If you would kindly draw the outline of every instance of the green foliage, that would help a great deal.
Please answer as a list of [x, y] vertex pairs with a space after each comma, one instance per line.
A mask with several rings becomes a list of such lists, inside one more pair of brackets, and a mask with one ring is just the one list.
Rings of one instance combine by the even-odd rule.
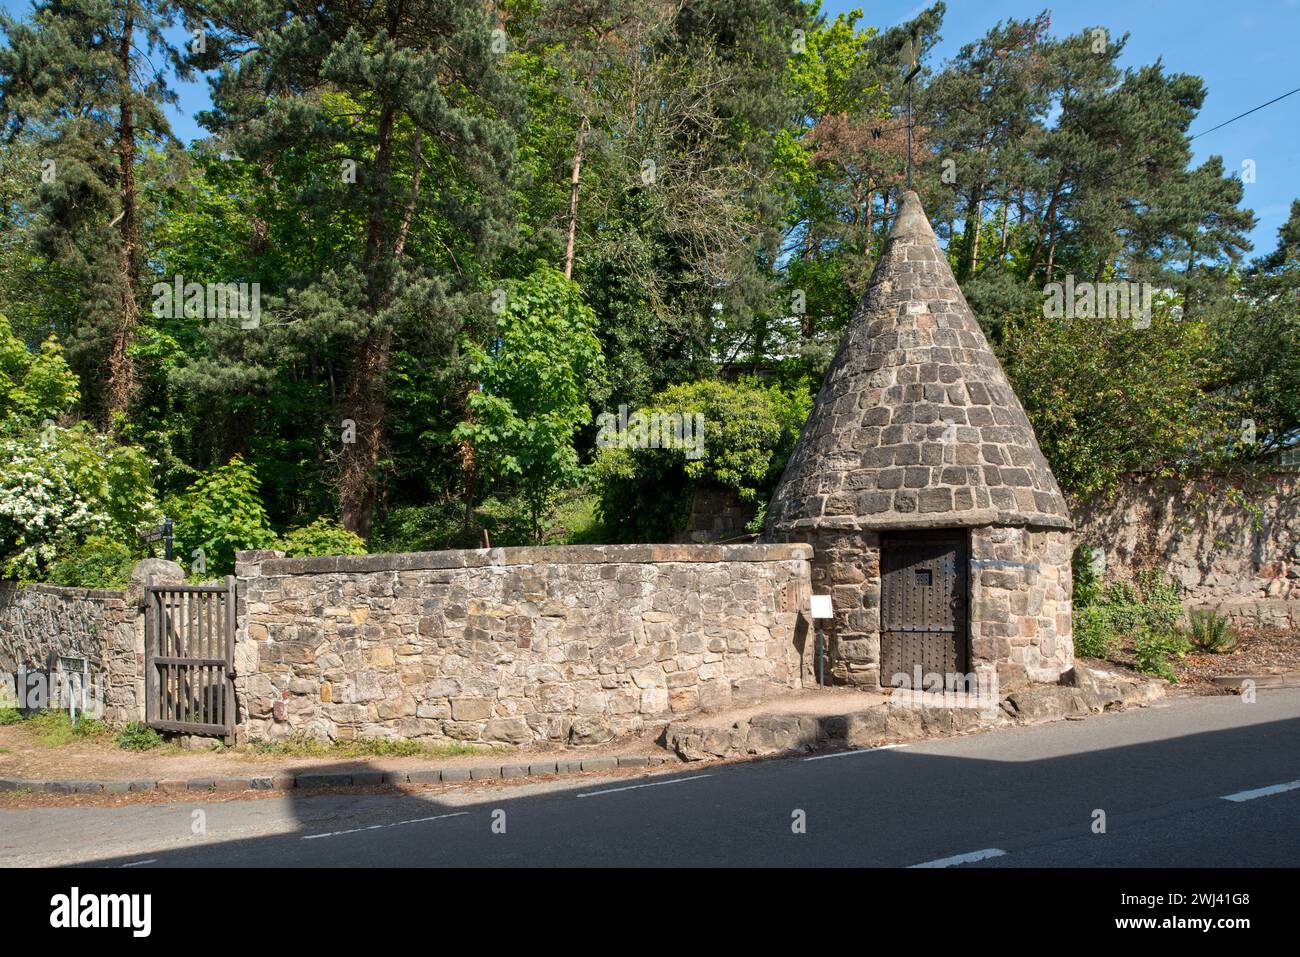
[[17, 708], [9, 707], [0, 707], [0, 726], [7, 726], [17, 724], [23, 720], [23, 715]]
[[335, 521], [329, 518], [322, 517], [308, 525], [291, 530], [281, 538], [274, 547], [283, 551], [288, 558], [304, 557], [366, 554], [366, 542], [355, 534], [344, 529]]
[[152, 750], [161, 746], [164, 742], [164, 738], [155, 730], [142, 723], [136, 722], [130, 722], [117, 733], [114, 740], [117, 746], [125, 750], [140, 751]]
[[62, 554], [52, 563], [44, 580], [51, 584], [74, 587], [95, 588], [121, 588], [128, 583], [132, 569], [141, 557], [139, 551], [107, 536], [97, 535], [87, 539], [85, 543]]
[[1131, 319], [1049, 319], [1038, 315], [1008, 319], [1002, 352], [1007, 373], [1034, 426], [1045, 456], [1063, 490], [1082, 498], [1103, 495], [1114, 489], [1123, 475], [1137, 470], [1170, 475], [1189, 464], [1188, 449], [1212, 450], [1229, 432], [1231, 405], [1222, 395], [1206, 392], [1204, 384], [1216, 375], [1214, 338], [1205, 322], [1176, 320], [1168, 309], [1155, 309], [1148, 329], [1133, 329]]
[[[736, 383], [708, 381], [677, 385], [655, 395], [651, 403], [628, 416], [628, 434], [621, 439], [615, 434], [608, 435], [594, 465], [601, 498], [599, 516], [611, 535], [620, 541], [664, 541], [682, 528], [689, 514], [695, 485], [702, 482], [733, 489], [744, 502], [763, 503], [775, 487], [812, 405], [806, 387], [787, 392], [778, 386], [766, 387], [746, 378]], [[697, 458], [690, 448], [649, 448], [637, 434], [634, 424], [676, 415], [697, 424], [702, 415], [702, 447]], [[700, 443], [701, 433], [691, 437]], [[612, 422], [606, 427], [617, 432]]]
[[6, 577], [41, 578], [55, 559], [79, 547], [91, 536], [106, 536], [130, 549], [138, 547], [138, 532], [158, 519], [159, 511], [154, 498], [149, 460], [137, 446], [118, 444], [82, 423], [66, 430], [49, 423], [35, 429], [0, 433], [0, 571]]
[[[1073, 610], [1073, 634], [1076, 655], [1105, 658], [1117, 652], [1121, 641], [1150, 635], [1167, 636], [1173, 634], [1182, 609], [1176, 584], [1156, 573], [1142, 573], [1133, 581], [1119, 581], [1103, 587], [1086, 567], [1086, 549], [1080, 548], [1075, 553], [1075, 604]], [[1150, 647], [1155, 639], [1143, 638]]]
[[1175, 631], [1148, 628], [1142, 630], [1137, 636], [1134, 653], [1139, 671], [1161, 677], [1173, 682], [1178, 681], [1171, 659], [1182, 659], [1190, 647], [1187, 639]]
[[539, 541], [559, 490], [576, 482], [581, 473], [574, 435], [592, 417], [588, 398], [603, 382], [604, 364], [593, 311], [584, 303], [577, 286], [552, 269], [541, 267], [525, 280], [509, 286], [491, 347], [467, 346], [472, 359], [471, 371], [480, 380], [480, 389], [469, 396], [470, 417], [459, 425], [453, 434], [471, 443], [486, 471], [495, 479], [517, 481], [529, 511], [529, 520], [534, 541]]
[[79, 400], [77, 379], [65, 360], [63, 349], [53, 334], [42, 343], [39, 351], [33, 353], [15, 336], [8, 319], [0, 313], [0, 421], [13, 416], [33, 426], [47, 419], [54, 419], [67, 413]]
[[204, 560], [204, 575], [230, 574], [234, 567], [234, 555], [237, 550], [269, 548], [276, 540], [260, 497], [260, 483], [255, 468], [236, 455], [225, 465], [201, 477], [175, 502], [169, 505], [168, 514], [176, 515], [174, 532], [178, 558], [197, 570], [195, 552], [201, 549]]
[[102, 737], [109, 732], [102, 720], [85, 718], [79, 715], [75, 722], [71, 721], [67, 712], [62, 710], [45, 709], [28, 713], [22, 716], [23, 727], [29, 731], [37, 744], [43, 747], [61, 747], [71, 743], [76, 739], [94, 739]]
[[[938, 2], [889, 27], [856, 10], [831, 14], [800, 0], [652, 0], [348, 3], [178, 5], [135, 0], [128, 69], [117, 63], [123, 7], [94, 0], [37, 0], [30, 14], [0, 17], [0, 334], [0, 575], [112, 582], [164, 497], [181, 520], [182, 559], [204, 546], [210, 572], [225, 571], [234, 548], [269, 544], [272, 525], [306, 553], [357, 548], [315, 519], [328, 514], [387, 550], [546, 541], [666, 539], [682, 525], [698, 482], [726, 486], [761, 510], [886, 237], [907, 163], [899, 53], [910, 34], [921, 37], [915, 184], [969, 301], [1008, 372], [1060, 483], [1075, 499], [1106, 495], [1125, 473], [1167, 474], [1272, 457], [1300, 422], [1300, 200], [1280, 232], [1276, 251], [1245, 264], [1252, 217], [1239, 182], [1216, 156], [1193, 166], [1189, 134], [1207, 92], [1199, 78], [1132, 61], [1120, 36], [1096, 52], [1089, 32], [1054, 36], [1047, 15], [998, 22], [934, 63], [946, 9]], [[591, 410], [700, 410], [707, 418], [705, 454], [592, 447]], [[1165, 292], [1147, 330], [1126, 321], [1045, 318], [1042, 287], [1070, 274], [1078, 281], [1148, 281]], [[199, 283], [260, 282], [262, 325], [248, 330], [230, 318], [152, 315], [150, 285], [178, 275]], [[142, 305], [129, 346], [137, 390], [109, 438], [76, 421], [102, 419], [111, 345], [132, 288]], [[205, 139], [185, 148], [168, 136], [169, 85], [190, 66], [207, 73], [214, 90]], [[1075, 567], [1080, 646], [1103, 648], [1130, 621]], [[263, 484], [188, 518], [190, 497], [220, 499], [206, 484], [238, 453]], [[128, 220], [119, 121], [131, 105], [135, 218]], [[169, 23], [202, 14], [207, 51], [183, 56]], [[725, 384], [740, 369], [782, 384], [779, 393]], [[958, 184], [940, 181], [940, 160], [963, 156]], [[341, 419], [355, 421], [357, 442], [339, 445]], [[1243, 418], [1256, 421], [1255, 445], [1237, 440]], [[496, 287], [508, 290], [504, 314], [487, 309]], [[582, 489], [590, 478], [601, 502], [595, 515]], [[58, 160], [53, 180], [37, 175], [46, 156]], [[117, 254], [134, 233], [132, 262]]]
[[1213, 609], [1193, 609], [1188, 612], [1188, 626], [1186, 634], [1191, 646], [1199, 651], [1216, 654], [1231, 652], [1236, 645], [1238, 637], [1228, 618], [1218, 615]]
[[1093, 605], [1101, 594], [1102, 586], [1101, 577], [1093, 565], [1093, 547], [1081, 544], [1074, 549], [1071, 562], [1072, 568], [1072, 605], [1075, 610]]
[[1105, 608], [1097, 606], [1074, 608], [1072, 625], [1075, 655], [1098, 658], [1107, 658], [1115, 648], [1116, 638], [1114, 629], [1109, 620]]

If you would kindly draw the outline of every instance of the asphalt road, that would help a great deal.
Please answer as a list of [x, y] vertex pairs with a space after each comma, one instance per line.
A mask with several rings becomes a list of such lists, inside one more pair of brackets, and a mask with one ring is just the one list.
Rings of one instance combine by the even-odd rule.
[[1177, 699], [1156, 708], [878, 750], [678, 770], [639, 777], [586, 777], [539, 785], [427, 791], [412, 795], [304, 793], [258, 800], [0, 811], [0, 865], [183, 866], [670, 866], [1125, 866], [1294, 866], [1300, 862], [1300, 691], [1263, 691], [1254, 705], [1235, 697]]

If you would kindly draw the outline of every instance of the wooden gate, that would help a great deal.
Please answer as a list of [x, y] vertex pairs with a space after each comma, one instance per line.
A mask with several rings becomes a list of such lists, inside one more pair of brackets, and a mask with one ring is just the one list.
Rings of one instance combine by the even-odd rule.
[[966, 674], [968, 658], [967, 618], [968, 549], [965, 531], [946, 530], [933, 532], [914, 531], [887, 534], [882, 538], [881, 563], [882, 586], [881, 603], [881, 662], [880, 679], [882, 686], [892, 686], [895, 674], [907, 674], [912, 688], [918, 665], [922, 675]]
[[153, 728], [192, 734], [222, 736], [232, 744], [235, 721], [234, 662], [236, 595], [234, 577], [228, 576], [224, 584], [194, 585], [149, 582], [145, 587], [146, 681], [146, 722]]

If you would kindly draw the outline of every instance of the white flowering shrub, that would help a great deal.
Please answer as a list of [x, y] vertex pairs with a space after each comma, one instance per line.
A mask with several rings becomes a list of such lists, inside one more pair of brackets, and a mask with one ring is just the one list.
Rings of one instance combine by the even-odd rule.
[[42, 579], [54, 560], [79, 548], [90, 536], [103, 536], [139, 549], [138, 532], [160, 516], [151, 485], [148, 458], [134, 446], [116, 446], [108, 438], [82, 425], [66, 430], [48, 424], [36, 432], [8, 430], [0, 436], [0, 574], [7, 578]]

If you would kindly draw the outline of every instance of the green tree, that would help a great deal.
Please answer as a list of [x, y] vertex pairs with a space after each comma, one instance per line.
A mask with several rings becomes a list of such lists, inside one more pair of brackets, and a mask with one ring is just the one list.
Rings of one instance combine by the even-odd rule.
[[176, 547], [180, 558], [194, 573], [206, 576], [227, 574], [233, 571], [235, 552], [244, 549], [269, 548], [276, 540], [260, 497], [260, 482], [252, 465], [236, 455], [225, 465], [202, 476], [178, 498], [167, 503], [167, 514], [176, 516], [174, 531]]
[[675, 385], [655, 395], [650, 404], [635, 411], [648, 423], [654, 415], [690, 417], [690, 446], [660, 442], [658, 447], [647, 446], [636, 434], [608, 443], [598, 454], [594, 468], [601, 497], [599, 508], [602, 522], [618, 541], [662, 541], [670, 539], [683, 528], [690, 512], [696, 484], [705, 483], [734, 490], [741, 500], [762, 507], [777, 484], [813, 403], [806, 381], [787, 391], [779, 387], [765, 387], [750, 378], [734, 383], [707, 381]]
[[328, 2], [297, 9], [286, 18], [280, 4], [214, 1], [203, 10], [241, 51], [214, 86], [214, 111], [206, 119], [240, 158], [277, 177], [296, 167], [302, 175], [277, 181], [296, 195], [295, 211], [309, 232], [317, 222], [340, 223], [349, 240], [332, 249], [329, 262], [297, 279], [285, 291], [279, 322], [291, 325], [301, 351], [315, 351], [333, 339], [339, 344], [342, 379], [334, 413], [355, 426], [335, 455], [340, 517], [344, 527], [366, 537], [378, 499], [388, 415], [386, 385], [397, 335], [450, 345], [464, 318], [482, 308], [477, 293], [496, 247], [510, 235], [508, 182], [513, 161], [514, 137], [510, 121], [516, 105], [489, 9], [452, 0], [405, 0], [364, 5]]
[[31, 137], [41, 162], [43, 222], [34, 238], [45, 254], [79, 279], [87, 293], [80, 303], [84, 317], [77, 351], [93, 354], [98, 362], [82, 378], [87, 391], [106, 417], [127, 412], [136, 386], [132, 346], [139, 317], [138, 288], [144, 263], [137, 175], [142, 144], [163, 145], [172, 140], [164, 109], [176, 99], [168, 85], [169, 69], [187, 78], [189, 67], [164, 32], [176, 23], [178, 8], [169, 0], [38, 0], [27, 21], [0, 15], [0, 28], [8, 42], [0, 50], [0, 119], [9, 138]]
[[574, 482], [579, 474], [579, 457], [573, 441], [578, 430], [592, 419], [589, 397], [602, 391], [604, 365], [593, 312], [584, 302], [576, 285], [549, 267], [541, 267], [526, 279], [509, 286], [492, 344], [487, 349], [469, 343], [473, 371], [482, 386], [469, 396], [468, 407], [473, 416], [458, 427], [456, 434], [470, 442], [492, 476], [517, 480], [528, 508], [533, 537], [539, 543], [558, 491]]
[[39, 352], [33, 353], [15, 336], [6, 317], [0, 313], [0, 421], [12, 416], [33, 426], [46, 419], [53, 419], [68, 413], [78, 401], [77, 379], [64, 358], [62, 348], [57, 339], [52, 335], [42, 343]]

